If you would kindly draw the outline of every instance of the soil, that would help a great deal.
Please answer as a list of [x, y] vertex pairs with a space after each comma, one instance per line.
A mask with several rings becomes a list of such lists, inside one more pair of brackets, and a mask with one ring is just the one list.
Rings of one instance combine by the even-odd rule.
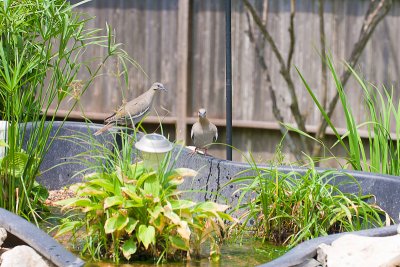
[[49, 196], [45, 202], [46, 205], [51, 206], [60, 206], [56, 204], [56, 202], [62, 200], [74, 197], [75, 195], [73, 191], [69, 189], [65, 188], [66, 189], [53, 190], [49, 191]]

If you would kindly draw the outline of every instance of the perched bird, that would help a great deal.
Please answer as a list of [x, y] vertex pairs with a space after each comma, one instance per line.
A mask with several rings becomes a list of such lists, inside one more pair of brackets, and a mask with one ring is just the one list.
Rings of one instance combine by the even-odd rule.
[[192, 139], [195, 146], [195, 151], [193, 152], [197, 152], [199, 149], [203, 149], [205, 154], [207, 154], [207, 145], [210, 145], [211, 143], [216, 141], [218, 137], [218, 134], [217, 127], [207, 119], [206, 114], [206, 109], [202, 108], [198, 110], [198, 114], [199, 120], [192, 126], [191, 133], [191, 139]]
[[131, 124], [135, 125], [142, 120], [143, 117], [148, 114], [151, 110], [155, 94], [159, 91], [167, 91], [163, 85], [163, 84], [156, 82], [150, 88], [150, 89], [141, 95], [134, 99], [121, 106], [114, 114], [105, 119], [106, 125], [95, 133], [94, 135], [98, 135], [104, 132], [113, 126], [117, 124], [127, 125]]

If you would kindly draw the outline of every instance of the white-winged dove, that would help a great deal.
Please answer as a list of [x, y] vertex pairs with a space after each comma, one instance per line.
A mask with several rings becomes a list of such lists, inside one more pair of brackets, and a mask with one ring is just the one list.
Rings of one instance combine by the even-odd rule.
[[150, 112], [156, 92], [161, 91], [167, 91], [163, 85], [163, 84], [156, 82], [150, 88], [150, 89], [141, 95], [134, 99], [121, 106], [116, 112], [107, 118], [105, 120], [106, 125], [96, 132], [94, 135], [99, 135], [113, 126], [117, 124], [127, 125], [131, 124], [135, 125], [142, 120], [143, 117]]
[[205, 154], [207, 154], [207, 146], [216, 141], [218, 137], [218, 131], [216, 126], [207, 119], [206, 114], [206, 109], [202, 108], [198, 110], [198, 114], [199, 120], [192, 126], [191, 133], [191, 139], [192, 139], [195, 146], [195, 152], [200, 149], [203, 149]]

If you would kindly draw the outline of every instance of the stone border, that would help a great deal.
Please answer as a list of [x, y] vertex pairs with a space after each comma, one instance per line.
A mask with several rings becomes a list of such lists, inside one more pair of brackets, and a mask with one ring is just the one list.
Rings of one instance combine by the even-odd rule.
[[[277, 267], [302, 266], [303, 263], [305, 263], [307, 259], [314, 258], [317, 254], [317, 249], [320, 244], [324, 244], [331, 245], [332, 242], [338, 238], [350, 233], [340, 233], [322, 237], [315, 238], [301, 243], [286, 253], [282, 256], [272, 261], [265, 264], [259, 265], [259, 267]], [[351, 233], [356, 235], [372, 237], [382, 237], [396, 235], [397, 233], [397, 225], [391, 225], [393, 226], [357, 231]]]
[[17, 215], [4, 209], [0, 208], [0, 227], [3, 227], [10, 234], [19, 239], [16, 241], [12, 236], [7, 238], [4, 245], [9, 243], [8, 239], [12, 239], [20, 245], [20, 241], [34, 249], [46, 259], [56, 266], [61, 267], [78, 267], [82, 266], [86, 263], [67, 250], [60, 244], [47, 234], [28, 221]]

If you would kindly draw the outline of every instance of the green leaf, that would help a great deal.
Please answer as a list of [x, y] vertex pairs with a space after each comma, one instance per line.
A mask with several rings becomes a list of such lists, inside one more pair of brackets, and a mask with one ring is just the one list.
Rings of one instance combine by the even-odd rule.
[[[110, 180], [98, 178], [97, 179], [93, 179], [88, 181], [87, 183], [90, 184], [99, 186], [108, 192], [114, 193], [114, 185]], [[111, 174], [100, 174], [105, 176], [107, 177]]]
[[196, 202], [191, 201], [187, 200], [171, 200], [170, 202], [172, 209], [172, 210], [183, 209], [187, 209], [192, 207], [196, 205]]
[[219, 212], [223, 212], [229, 207], [228, 205], [224, 205], [212, 202], [202, 202], [204, 203], [200, 203], [195, 207], [194, 211], [197, 212], [213, 212], [215, 213], [219, 211]]
[[171, 170], [167, 175], [167, 182], [168, 180], [170, 184], [175, 185], [179, 185], [183, 183], [184, 181], [184, 177], [195, 177], [198, 173], [195, 171], [191, 169], [185, 168], [178, 168]]
[[123, 254], [126, 259], [129, 260], [131, 256], [132, 255], [136, 253], [137, 249], [137, 243], [131, 238], [125, 242], [121, 248]]
[[184, 251], [188, 251], [189, 250], [189, 246], [188, 246], [187, 242], [184, 241], [181, 237], [177, 236], [169, 236], [169, 241], [170, 241], [172, 246], [176, 248]]
[[19, 177], [23, 174], [26, 164], [28, 160], [28, 156], [26, 153], [20, 152], [13, 152], [15, 153], [10, 153], [6, 155], [3, 159], [1, 163], [1, 168], [5, 171], [10, 175], [17, 177]]
[[113, 206], [118, 206], [122, 205], [123, 201], [124, 200], [122, 196], [113, 196], [111, 197], [107, 197], [104, 201], [104, 209], [106, 209]]
[[152, 226], [148, 226], [148, 227], [144, 225], [140, 225], [139, 227], [137, 236], [139, 241], [141, 241], [146, 249], [148, 249], [148, 246], [151, 244], [155, 244], [155, 228]]
[[136, 226], [137, 225], [139, 221], [132, 218], [129, 218], [128, 224], [126, 225], [125, 230], [128, 234], [130, 234], [135, 230]]
[[129, 218], [119, 213], [118, 214], [111, 217], [107, 219], [104, 226], [105, 232], [106, 234], [112, 233], [117, 230], [119, 231], [123, 229], [129, 222]]
[[144, 183], [143, 190], [144, 188], [144, 194], [146, 195], [150, 195], [154, 198], [155, 198], [159, 197], [160, 185], [159, 180], [156, 175], [151, 175], [153, 176], [148, 177]]
[[136, 187], [131, 185], [126, 185], [126, 186], [121, 188], [121, 191], [126, 194], [126, 196], [130, 198], [132, 200], [138, 203], [142, 203], [142, 198], [137, 195], [135, 191], [136, 189]]
[[90, 199], [84, 198], [72, 198], [68, 199], [62, 200], [55, 202], [56, 205], [60, 205], [64, 207], [62, 208], [73, 207], [87, 207], [92, 205], [92, 203]]
[[140, 188], [147, 179], [151, 177], [156, 177], [156, 173], [154, 172], [149, 172], [151, 173], [146, 173], [142, 175], [141, 175], [136, 184], [136, 187], [139, 188]]
[[172, 223], [176, 225], [179, 225], [181, 220], [181, 219], [177, 214], [172, 211], [165, 210], [164, 212], [164, 216], [171, 220]]
[[61, 225], [58, 230], [55, 236], [56, 237], [58, 237], [71, 232], [74, 231], [74, 232], [82, 226], [82, 222], [78, 221], [70, 221], [72, 222], [68, 222]]
[[0, 147], [9, 147], [9, 146], [4, 140], [0, 140]]
[[145, 205], [141, 202], [139, 203], [135, 201], [131, 200], [125, 200], [124, 202], [123, 200], [122, 208], [126, 209], [133, 208], [142, 207]]

